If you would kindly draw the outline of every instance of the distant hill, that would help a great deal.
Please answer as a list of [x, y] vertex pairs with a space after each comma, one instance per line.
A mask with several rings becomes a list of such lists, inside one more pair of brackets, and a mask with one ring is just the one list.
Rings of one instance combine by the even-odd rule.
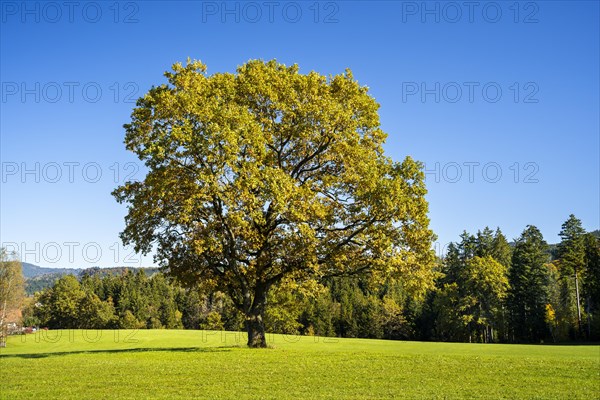
[[127, 271], [134, 271], [143, 270], [148, 277], [158, 272], [161, 269], [154, 267], [112, 267], [108, 268], [92, 267], [93, 268], [88, 268], [81, 271], [79, 275], [83, 276], [87, 275], [91, 276], [100, 275], [98, 276], [115, 275], [119, 275], [123, 274]]
[[149, 277], [160, 270], [154, 267], [148, 268], [124, 267], [119, 267], [105, 268], [95, 267], [83, 269], [67, 268], [47, 268], [28, 263], [22, 262], [22, 269], [25, 279], [25, 291], [27, 295], [32, 295], [37, 292], [53, 286], [55, 281], [65, 275], [73, 275], [79, 277], [86, 275], [98, 275], [102, 276], [107, 275], [117, 275], [125, 273], [127, 271], [135, 271], [142, 269]]
[[52, 287], [57, 280], [66, 274], [51, 273], [28, 278], [25, 281], [25, 292], [28, 297], [34, 294], [47, 288]]
[[24, 262], [22, 264], [22, 269], [24, 277], [27, 279], [43, 275], [49, 274], [68, 275], [68, 274], [79, 275], [83, 269], [63, 268], [47, 268]]
[[23, 262], [22, 267], [23, 275], [25, 279], [25, 291], [27, 295], [32, 295], [36, 292], [47, 288], [53, 286], [54, 282], [62, 276], [71, 274], [77, 276], [83, 271], [82, 269], [66, 268], [48, 268], [42, 267], [29, 263]]

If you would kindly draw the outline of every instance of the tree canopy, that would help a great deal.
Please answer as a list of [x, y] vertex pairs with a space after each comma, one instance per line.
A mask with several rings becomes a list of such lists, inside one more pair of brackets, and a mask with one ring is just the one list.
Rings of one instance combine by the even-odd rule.
[[170, 72], [165, 73], [168, 83], [153, 88], [138, 101], [126, 130], [125, 144], [149, 167], [144, 181], [126, 183], [113, 192], [118, 201], [129, 205], [122, 240], [145, 254], [156, 248], [156, 259], [170, 274], [187, 283], [201, 282], [228, 293], [236, 307], [246, 316], [249, 346], [260, 347], [266, 346], [263, 318], [268, 291], [286, 278], [298, 281], [367, 272], [373, 279], [395, 277], [416, 294], [432, 287], [434, 256], [431, 248], [433, 234], [428, 225], [426, 194], [422, 165], [410, 158], [398, 163], [385, 156], [382, 146], [386, 137], [380, 126], [377, 103], [347, 69], [344, 74], [326, 77], [315, 72], [301, 74], [297, 65], [286, 66], [273, 61], [250, 61], [232, 73], [207, 74], [204, 63], [188, 60], [187, 65], [175, 64]]

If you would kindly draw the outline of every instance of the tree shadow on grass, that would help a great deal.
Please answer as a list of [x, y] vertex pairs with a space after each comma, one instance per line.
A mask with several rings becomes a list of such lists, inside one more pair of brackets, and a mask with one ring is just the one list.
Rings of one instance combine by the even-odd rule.
[[90, 350], [72, 351], [57, 352], [37, 353], [13, 354], [4, 354], [0, 355], [0, 360], [4, 358], [14, 358], [33, 359], [80, 354], [107, 354], [130, 353], [157, 352], [185, 352], [189, 353], [196, 352], [219, 352], [230, 351], [234, 348], [240, 348], [240, 346], [220, 346], [218, 347], [184, 347], [166, 348], [162, 347], [150, 348], [111, 349]]

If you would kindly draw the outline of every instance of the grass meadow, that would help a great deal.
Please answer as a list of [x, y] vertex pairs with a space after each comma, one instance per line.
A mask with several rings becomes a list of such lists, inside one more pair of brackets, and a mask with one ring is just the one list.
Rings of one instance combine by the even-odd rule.
[[241, 333], [181, 330], [98, 331], [64, 330], [10, 337], [6, 348], [0, 349], [0, 399], [61, 398], [93, 399], [194, 398], [225, 399], [375, 399], [390, 398], [431, 399], [600, 399], [600, 345], [525, 345], [438, 343], [268, 335], [269, 349], [249, 349], [244, 346], [245, 335]]

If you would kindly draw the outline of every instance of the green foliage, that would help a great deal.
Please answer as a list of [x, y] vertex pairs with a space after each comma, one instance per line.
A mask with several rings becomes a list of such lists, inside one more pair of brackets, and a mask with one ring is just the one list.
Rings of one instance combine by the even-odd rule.
[[470, 333], [474, 333], [484, 342], [494, 341], [494, 329], [498, 329], [502, 316], [502, 305], [508, 289], [507, 268], [488, 255], [484, 257], [475, 257], [467, 261], [461, 277], [461, 281], [463, 285], [463, 294], [460, 307], [463, 311], [462, 321], [467, 323]]
[[204, 323], [202, 324], [202, 328], [206, 330], [223, 330], [224, 326], [223, 322], [219, 313], [215, 311], [210, 311], [212, 312], [209, 312]]
[[441, 289], [436, 292], [433, 298], [431, 306], [433, 310], [434, 320], [435, 325], [433, 329], [433, 337], [438, 340], [463, 341], [468, 340], [469, 333], [463, 321], [460, 304], [461, 295], [458, 284], [454, 282], [443, 284]]
[[149, 329], [160, 329], [164, 328], [159, 318], [153, 316], [148, 319], [146, 328], [147, 327]]
[[101, 301], [97, 295], [93, 293], [86, 293], [79, 303], [78, 324], [78, 328], [95, 329], [103, 329], [116, 327], [117, 318], [116, 318], [114, 305], [110, 298], [106, 301]]
[[285, 281], [270, 291], [268, 298], [268, 305], [265, 317], [265, 321], [267, 331], [288, 334], [298, 334], [302, 325], [298, 321], [304, 308], [306, 307], [306, 298], [305, 293], [295, 282]]
[[178, 293], [181, 289], [168, 282], [162, 274], [156, 274], [150, 279], [142, 270], [135, 273], [127, 271], [120, 275], [83, 275], [81, 283], [74, 276], [68, 275], [59, 279], [53, 287], [37, 294], [32, 316], [37, 319], [39, 325], [54, 328], [110, 328], [114, 327], [129, 328], [138, 328], [142, 327], [157, 328], [166, 327], [172, 329], [183, 328], [182, 320], [183, 316], [176, 301]]
[[82, 289], [79, 281], [73, 275], [67, 275], [59, 279], [51, 289], [44, 292], [36, 299], [38, 304], [36, 311], [39, 318], [44, 326], [57, 329], [74, 328], [78, 327], [80, 320], [79, 306], [85, 297], [85, 293]]
[[38, 321], [40, 325], [58, 329], [73, 328], [98, 329], [113, 328], [117, 323], [114, 305], [111, 298], [103, 301], [94, 293], [86, 290], [74, 276], [67, 275], [60, 278], [53, 287], [36, 296], [33, 315]]
[[485, 227], [483, 231], [478, 231], [475, 237], [475, 243], [476, 247], [475, 251], [475, 255], [479, 257], [483, 257], [492, 256], [492, 254], [494, 243], [494, 236], [493, 232], [489, 227]]
[[583, 275], [583, 281], [584, 297], [586, 305], [588, 336], [589, 339], [596, 340], [600, 340], [600, 237], [590, 234], [586, 234], [584, 239], [585, 251], [585, 267]]
[[394, 297], [386, 295], [383, 299], [381, 322], [382, 325], [383, 337], [389, 339], [403, 339], [405, 340], [414, 337], [411, 327], [405, 316], [405, 311], [402, 305], [398, 303]]
[[[443, 275], [438, 282], [439, 289], [432, 298], [429, 306], [436, 323], [434, 336], [441, 340], [490, 342], [503, 339], [504, 323], [504, 302], [508, 288], [506, 257], [510, 253], [506, 240], [498, 228], [495, 234], [487, 227], [482, 231], [478, 231], [476, 236], [463, 232], [460, 243], [450, 243], [442, 270]], [[499, 257], [502, 261], [496, 260], [494, 256]]]
[[144, 328], [145, 324], [139, 321], [133, 314], [130, 310], [126, 310], [123, 314], [119, 319], [119, 325], [120, 329], [135, 329]]
[[560, 234], [561, 241], [557, 247], [556, 254], [557, 260], [556, 260], [561, 276], [561, 287], [563, 288], [562, 303], [562, 307], [568, 319], [572, 319], [574, 322], [571, 329], [575, 337], [583, 335], [581, 302], [580, 290], [582, 286], [581, 278], [585, 276], [586, 261], [585, 236], [585, 231], [582, 226], [581, 221], [571, 214], [568, 220], [563, 223]]
[[324, 286], [322, 291], [318, 295], [313, 298], [308, 296], [303, 298], [302, 308], [302, 312], [298, 320], [302, 326], [301, 330], [303, 334], [313, 336], [335, 336], [339, 334], [336, 329], [341, 308], [339, 303], [334, 301], [332, 297], [330, 287]]
[[31, 297], [31, 298], [26, 299], [25, 303], [22, 309], [22, 325], [25, 327], [39, 326], [41, 322], [35, 312], [35, 298]]
[[194, 289], [184, 292], [180, 292], [178, 304], [180, 304], [182, 315], [182, 323], [185, 329], [199, 329], [202, 311], [202, 305], [199, 291]]
[[507, 268], [509, 268], [511, 264], [512, 250], [506, 238], [502, 233], [499, 228], [497, 228], [492, 243], [490, 255], [498, 262]]
[[583, 284], [586, 296], [593, 300], [592, 308], [598, 310], [600, 309], [600, 239], [590, 234], [586, 234], [584, 238], [585, 254], [585, 270], [583, 278], [584, 284]]
[[549, 333], [549, 329], [546, 323], [546, 306], [549, 302], [550, 278], [547, 264], [548, 260], [547, 245], [542, 236], [541, 232], [534, 226], [528, 226], [516, 242], [512, 258], [512, 264], [509, 274], [510, 287], [507, 305], [508, 306], [512, 340], [538, 342], [547, 338]]
[[584, 268], [585, 264], [585, 248], [584, 237], [585, 231], [582, 226], [581, 221], [571, 214], [568, 220], [563, 224], [559, 235], [562, 239], [557, 248], [557, 257], [560, 261], [560, 270], [564, 277], [568, 278]]

